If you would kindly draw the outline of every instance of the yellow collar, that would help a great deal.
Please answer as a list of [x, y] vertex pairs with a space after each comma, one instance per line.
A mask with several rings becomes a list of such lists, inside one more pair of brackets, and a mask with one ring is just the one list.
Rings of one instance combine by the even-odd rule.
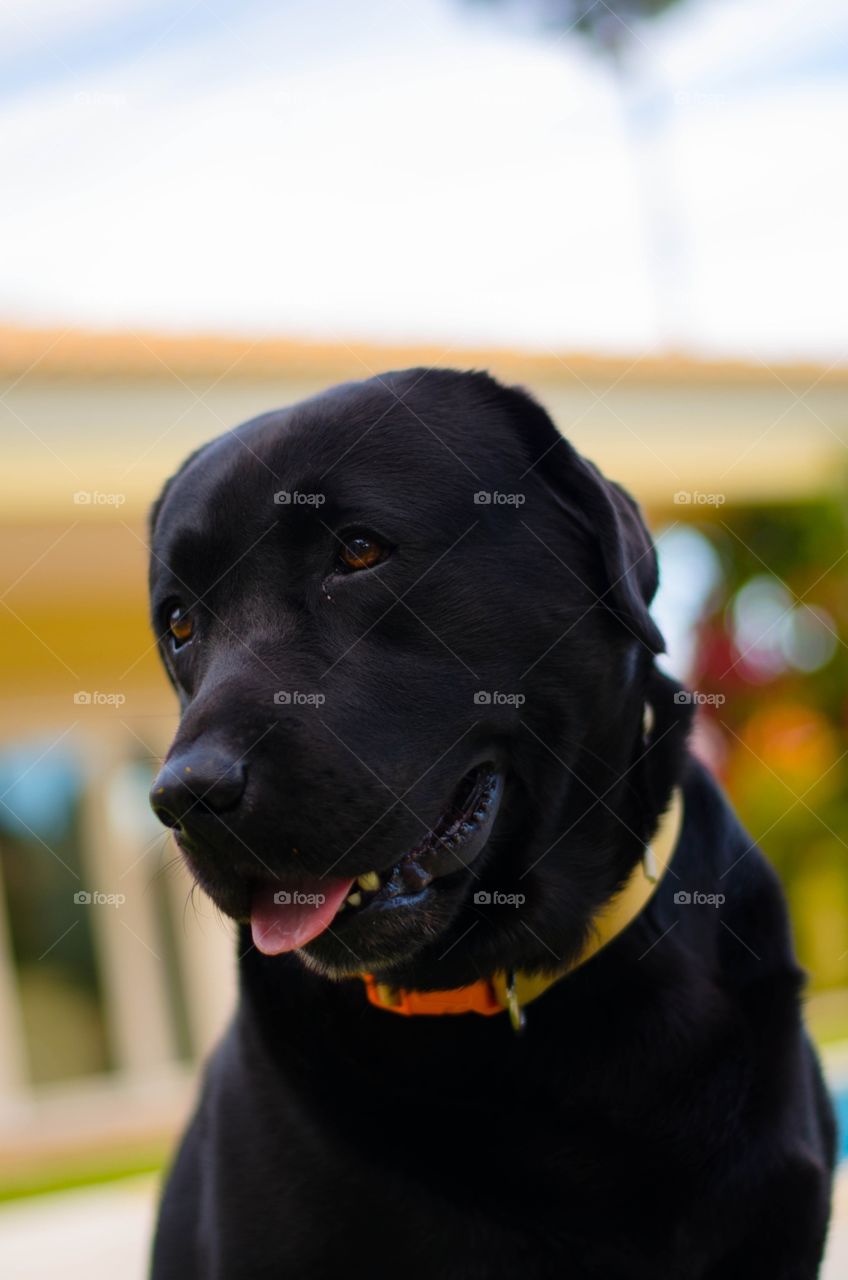
[[655, 836], [624, 886], [596, 915], [591, 933], [578, 956], [566, 968], [546, 975], [501, 971], [467, 986], [448, 990], [423, 992], [381, 984], [370, 974], [362, 974], [368, 999], [374, 1006], [405, 1016], [476, 1012], [487, 1016], [508, 1010], [513, 1028], [518, 1032], [524, 1025], [524, 1008], [562, 978], [582, 965], [626, 929], [647, 905], [667, 870], [675, 849], [682, 821], [683, 804], [680, 790], [676, 787]]

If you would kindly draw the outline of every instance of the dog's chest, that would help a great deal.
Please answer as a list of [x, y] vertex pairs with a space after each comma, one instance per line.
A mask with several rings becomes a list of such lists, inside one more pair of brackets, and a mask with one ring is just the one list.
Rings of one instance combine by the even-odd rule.
[[[283, 1275], [289, 1267], [303, 1275], [341, 1274], [366, 1243], [371, 1275], [485, 1277], [490, 1280], [522, 1273], [540, 1279], [566, 1272], [575, 1280], [618, 1275], [633, 1280], [658, 1273], [653, 1243], [642, 1261], [635, 1255], [632, 1230], [617, 1231], [609, 1204], [626, 1203], [632, 1168], [609, 1161], [610, 1133], [583, 1109], [537, 1094], [515, 1097], [484, 1089], [471, 1107], [467, 1096], [434, 1104], [423, 1080], [416, 1100], [408, 1091], [375, 1103], [359, 1094], [346, 1105], [285, 1089], [251, 1099], [250, 1108], [219, 1106], [206, 1135], [209, 1147], [201, 1164], [216, 1171], [206, 1182], [207, 1218], [220, 1224], [219, 1257], [244, 1255], [245, 1235], [257, 1222], [274, 1224], [272, 1247], [275, 1264]], [[673, 1280], [675, 1263], [666, 1255], [661, 1273]]]

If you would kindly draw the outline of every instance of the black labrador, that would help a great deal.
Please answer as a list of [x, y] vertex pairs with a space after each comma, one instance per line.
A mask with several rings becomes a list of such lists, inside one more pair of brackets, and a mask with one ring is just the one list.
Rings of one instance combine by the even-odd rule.
[[635, 502], [572, 449], [534, 399], [481, 373], [412, 369], [337, 387], [298, 405], [261, 416], [200, 448], [167, 484], [152, 513], [152, 609], [163, 660], [183, 708], [179, 730], [150, 795], [198, 883], [239, 927], [240, 1001], [230, 1028], [208, 1064], [201, 1100], [168, 1179], [153, 1252], [155, 1280], [374, 1277], [562, 1280], [807, 1280], [817, 1274], [826, 1232], [835, 1143], [832, 1112], [801, 1017], [802, 985], [778, 880], [705, 768], [686, 752], [692, 702], [654, 664], [664, 642], [648, 610], [657, 582], [656, 554]]

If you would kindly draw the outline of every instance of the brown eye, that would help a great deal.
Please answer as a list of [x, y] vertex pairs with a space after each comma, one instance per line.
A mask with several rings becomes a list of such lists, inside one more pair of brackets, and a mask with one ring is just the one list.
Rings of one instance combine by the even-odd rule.
[[355, 571], [372, 568], [382, 560], [388, 553], [388, 549], [374, 538], [365, 534], [354, 534], [344, 538], [344, 543], [339, 553], [339, 559], [344, 567], [350, 571]]
[[194, 623], [189, 613], [183, 610], [181, 606], [177, 605], [171, 610], [168, 620], [168, 628], [177, 646], [184, 644], [193, 636]]

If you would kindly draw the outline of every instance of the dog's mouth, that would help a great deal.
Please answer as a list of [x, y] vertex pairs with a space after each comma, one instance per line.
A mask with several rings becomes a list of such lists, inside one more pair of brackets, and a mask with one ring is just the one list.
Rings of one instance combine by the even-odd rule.
[[266, 955], [276, 955], [303, 947], [330, 928], [343, 930], [379, 912], [413, 905], [427, 894], [433, 882], [465, 870], [479, 857], [491, 834], [503, 794], [504, 774], [489, 761], [472, 769], [460, 782], [447, 809], [422, 841], [385, 870], [368, 870], [354, 877], [316, 876], [312, 882], [299, 881], [298, 889], [288, 889], [277, 881], [266, 882], [253, 894], [250, 921], [254, 945]]

